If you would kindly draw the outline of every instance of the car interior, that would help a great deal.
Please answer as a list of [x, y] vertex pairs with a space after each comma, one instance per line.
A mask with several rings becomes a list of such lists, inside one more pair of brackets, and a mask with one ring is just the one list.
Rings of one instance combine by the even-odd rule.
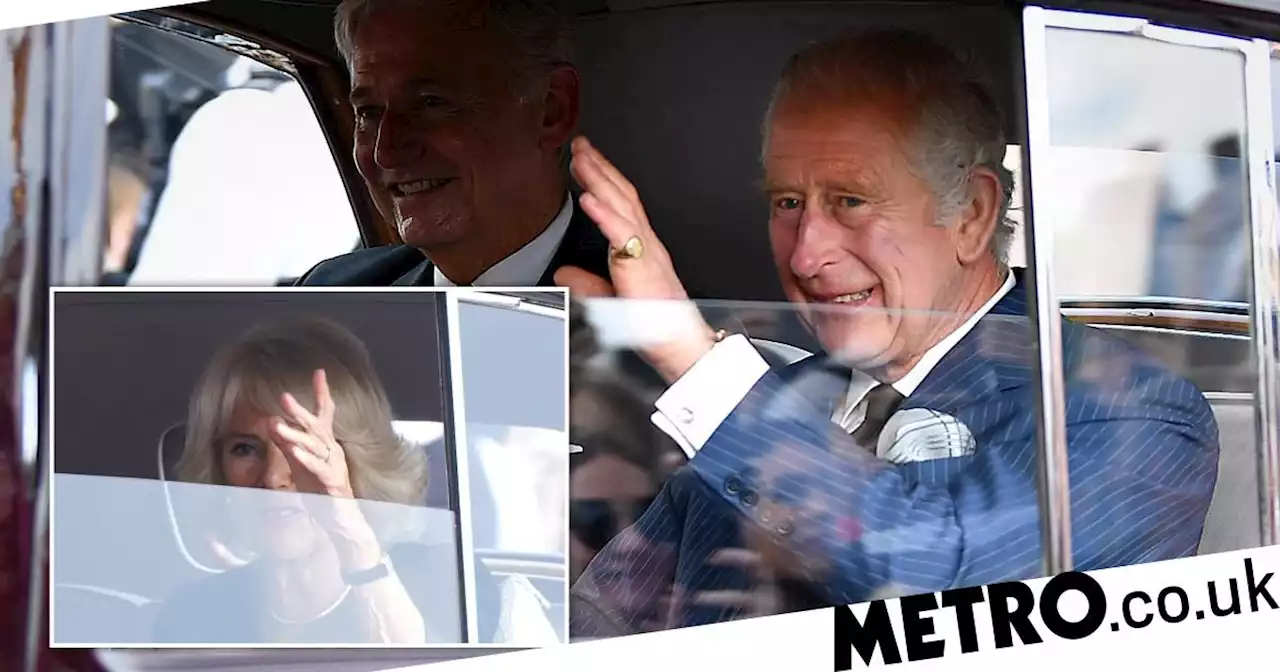
[[[817, 347], [786, 304], [776, 281], [764, 219], [765, 201], [758, 187], [760, 122], [773, 81], [788, 55], [807, 43], [855, 26], [890, 25], [921, 30], [976, 58], [986, 70], [1004, 109], [1008, 141], [1018, 155], [1027, 142], [1027, 100], [1020, 5], [997, 0], [959, 1], [574, 0], [576, 59], [584, 77], [582, 131], [636, 184], [651, 219], [691, 294], [715, 320], [743, 320], [751, 310], [769, 315], [749, 330], [778, 366], [794, 361]], [[1258, 415], [1253, 393], [1258, 381], [1249, 303], [1225, 301], [1205, 302], [1192, 297], [1154, 297], [1117, 293], [1113, 295], [1060, 295], [1064, 315], [1134, 342], [1198, 385], [1214, 409], [1221, 436], [1220, 476], [1199, 550], [1203, 554], [1253, 547], [1260, 543]], [[346, 100], [347, 76], [332, 41], [333, 0], [216, 0], [124, 16], [125, 20], [179, 32], [188, 23], [209, 29], [200, 38], [243, 53], [285, 54], [292, 73], [309, 93], [368, 247], [399, 241], [363, 184], [351, 158], [352, 118]], [[1264, 13], [1212, 3], [1170, 0], [1159, 2], [1050, 2], [1064, 9], [1123, 15], [1139, 11], [1154, 22], [1223, 34], [1280, 37], [1280, 32]], [[1088, 274], [1090, 257], [1041, 260]]]
[[[226, 571], [250, 559], [223, 545], [215, 512], [227, 508], [228, 487], [186, 484], [175, 475], [185, 439], [184, 417], [190, 385], [214, 348], [251, 324], [293, 316], [321, 314], [346, 324], [368, 347], [399, 419], [392, 424], [403, 441], [426, 454], [429, 485], [421, 509], [387, 511], [398, 518], [412, 515], [420, 532], [396, 548], [432, 568], [432, 614], [425, 614], [431, 633], [441, 643], [462, 643], [465, 615], [473, 614], [481, 637], [492, 637], [500, 625], [502, 584], [514, 578], [537, 598], [557, 636], [564, 631], [564, 554], [532, 554], [491, 546], [504, 506], [493, 479], [503, 474], [476, 462], [462, 490], [445, 400], [449, 377], [446, 318], [436, 295], [406, 294], [371, 299], [360, 292], [337, 295], [315, 294], [284, 302], [277, 293], [248, 306], [243, 297], [209, 295], [161, 296], [63, 295], [55, 315], [69, 334], [94, 335], [92, 339], [61, 337], [53, 345], [64, 368], [103, 380], [137, 379], [136, 411], [122, 415], [114, 400], [67, 376], [55, 392], [59, 435], [53, 503], [59, 514], [55, 535], [54, 629], [60, 642], [146, 643], [163, 601], [177, 589], [211, 574]], [[528, 302], [556, 316], [563, 309], [564, 297], [551, 291], [525, 294], [495, 294], [486, 302], [502, 309]], [[473, 592], [464, 595], [462, 527], [478, 531]], [[402, 359], [409, 342], [421, 357]], [[157, 356], [157, 338], [172, 345]], [[115, 353], [111, 359], [98, 356], [104, 346]], [[467, 418], [494, 419], [483, 410]], [[368, 503], [366, 510], [399, 506]]]
[[[772, 83], [786, 57], [804, 44], [856, 26], [890, 25], [924, 31], [973, 56], [984, 67], [1003, 105], [1009, 142], [1022, 145], [1025, 139], [1020, 14], [1004, 2], [652, 2], [580, 3], [575, 30], [576, 57], [585, 83], [582, 130], [632, 179], [693, 298], [772, 303], [779, 319], [758, 337], [812, 350], [812, 345], [793, 321], [771, 271], [772, 265], [765, 228], [759, 225], [765, 199], [756, 186], [759, 176], [759, 124]], [[1214, 307], [1211, 314], [1177, 305], [1153, 314], [1126, 301], [1064, 301], [1068, 317], [1104, 327], [1157, 353], [1195, 351], [1213, 354], [1184, 373], [1209, 395], [1223, 429], [1222, 482], [1238, 484], [1221, 488], [1208, 524], [1203, 550], [1210, 552], [1257, 544], [1255, 506], [1240, 506], [1255, 499], [1257, 477], [1248, 347], [1248, 320], [1238, 306]], [[295, 57], [301, 78], [316, 61], [340, 64], [331, 36], [333, 2], [214, 1], [168, 10], [190, 21], [230, 30]], [[384, 223], [365, 227], [366, 244], [394, 242]], [[335, 123], [330, 140], [340, 149], [350, 143]], [[319, 77], [312, 84], [312, 95], [333, 94]], [[335, 116], [348, 113], [340, 102], [329, 111]], [[362, 221], [381, 220], [366, 208]], [[343, 151], [334, 151], [339, 164], [349, 160]], [[335, 79], [344, 76], [340, 65], [329, 73]], [[746, 53], [736, 47], [742, 43], [755, 45]]]

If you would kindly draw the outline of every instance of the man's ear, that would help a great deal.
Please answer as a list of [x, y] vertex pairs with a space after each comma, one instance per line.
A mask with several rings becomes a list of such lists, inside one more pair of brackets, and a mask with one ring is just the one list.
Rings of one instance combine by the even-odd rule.
[[576, 132], [580, 114], [580, 75], [574, 66], [567, 64], [555, 66], [548, 78], [548, 84], [542, 105], [541, 134], [540, 145], [547, 150], [553, 150], [565, 146]]
[[959, 221], [953, 226], [953, 230], [957, 259], [962, 264], [967, 265], [980, 260], [990, 253], [992, 241], [997, 229], [1003, 190], [999, 178], [994, 171], [984, 166], [979, 166], [971, 172], [968, 182], [968, 199], [961, 211]]

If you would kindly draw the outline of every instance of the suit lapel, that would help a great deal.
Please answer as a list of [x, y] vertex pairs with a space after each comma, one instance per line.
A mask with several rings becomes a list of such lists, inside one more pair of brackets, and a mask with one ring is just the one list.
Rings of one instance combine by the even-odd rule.
[[572, 217], [561, 242], [539, 281], [539, 286], [555, 286], [554, 275], [559, 268], [566, 266], [576, 266], [606, 279], [610, 278], [608, 264], [608, 243], [595, 224], [581, 208], [575, 199]]
[[394, 286], [426, 286], [430, 287], [434, 286], [434, 267], [432, 263], [424, 257], [423, 261], [395, 280], [392, 284]]
[[834, 413], [837, 404], [842, 402], [845, 397], [852, 378], [852, 371], [847, 367], [837, 362], [824, 353], [819, 353], [788, 366], [780, 374], [788, 389], [792, 390], [809, 403], [822, 411], [829, 417]]
[[925, 408], [953, 415], [960, 409], [980, 403], [1007, 390], [1025, 386], [1029, 380], [1031, 359], [1034, 353], [1034, 337], [1026, 313], [1025, 285], [1022, 281], [1020, 269], [1015, 269], [1015, 285], [1005, 297], [950, 351], [944, 356], [903, 405], [902, 409]]

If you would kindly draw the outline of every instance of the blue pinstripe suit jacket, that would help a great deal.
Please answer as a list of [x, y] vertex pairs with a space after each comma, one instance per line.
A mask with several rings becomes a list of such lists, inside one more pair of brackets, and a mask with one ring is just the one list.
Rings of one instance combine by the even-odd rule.
[[[935, 591], [1040, 576], [1042, 558], [1036, 478], [1034, 339], [1021, 282], [939, 363], [901, 407], [942, 411], [965, 423], [977, 441], [970, 455], [891, 465], [859, 447], [829, 419], [832, 404], [849, 380], [823, 356], [814, 356], [761, 379], [692, 460], [666, 483], [653, 507], [600, 552], [574, 586], [571, 598], [571, 633], [581, 637], [599, 637], [722, 621], [752, 615], [749, 609], [713, 598], [727, 591], [754, 591], [762, 585], [754, 572], [724, 563], [722, 550], [746, 547], [761, 553], [773, 570], [801, 580], [821, 604], [850, 604], [882, 596]], [[1102, 331], [1063, 320], [1064, 368], [1073, 552], [1076, 570], [1091, 570], [1194, 555], [1217, 477], [1218, 431], [1210, 406], [1196, 387], [1124, 341]]]

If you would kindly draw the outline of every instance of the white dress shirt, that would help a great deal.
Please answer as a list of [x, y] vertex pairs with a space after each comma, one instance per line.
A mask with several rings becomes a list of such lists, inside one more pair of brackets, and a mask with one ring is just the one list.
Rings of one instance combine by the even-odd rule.
[[[716, 345], [658, 399], [651, 421], [680, 446], [691, 459], [770, 368], [744, 335], [732, 335]], [[905, 397], [909, 397], [945, 355], [956, 346], [999, 301], [1013, 289], [1014, 281], [1012, 273], [1007, 273], [1002, 286], [964, 323], [927, 351], [917, 364], [892, 386]], [[865, 396], [879, 382], [866, 374], [855, 371], [844, 403], [836, 408], [831, 420], [849, 432], [855, 431], [865, 418]]]
[[[496, 263], [478, 276], [471, 286], [504, 287], [531, 287], [536, 286], [550, 264], [566, 233], [573, 214], [573, 204], [571, 196], [566, 196], [565, 202], [557, 215], [543, 232], [512, 254]], [[457, 287], [436, 265], [434, 269], [434, 286], [439, 287]]]

